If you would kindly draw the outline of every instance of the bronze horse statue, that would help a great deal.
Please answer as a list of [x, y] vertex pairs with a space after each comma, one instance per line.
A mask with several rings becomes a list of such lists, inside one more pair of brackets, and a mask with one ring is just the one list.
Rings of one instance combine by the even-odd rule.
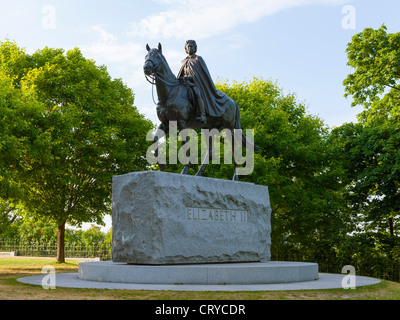
[[[220, 117], [211, 117], [207, 114], [207, 123], [205, 124], [196, 118], [196, 108], [193, 101], [190, 87], [181, 79], [177, 79], [171, 70], [165, 58], [162, 53], [162, 47], [160, 43], [157, 48], [151, 49], [147, 44], [146, 47], [148, 53], [145, 58], [144, 71], [147, 79], [151, 84], [155, 85], [159, 101], [157, 105], [157, 113], [158, 117], [161, 122], [154, 135], [153, 142], [155, 143], [165, 134], [169, 133], [169, 124], [172, 120], [177, 123], [177, 129], [180, 131], [186, 129], [229, 129], [234, 137], [234, 130], [241, 130], [239, 107], [235, 101], [228, 97], [224, 112]], [[208, 162], [212, 155], [212, 144], [208, 142], [208, 151], [196, 176], [201, 176], [204, 172]], [[252, 147], [254, 151], [259, 148], [253, 144], [241, 133], [242, 146], [246, 148]], [[237, 171], [237, 163], [234, 156], [234, 173], [233, 180], [235, 181], [240, 180]], [[188, 157], [181, 174], [188, 174], [190, 165]], [[166, 165], [159, 163], [159, 167], [162, 172], [166, 169]], [[232, 140], [232, 154], [234, 155], [234, 144]], [[183, 137], [182, 144], [184, 145], [187, 141]], [[158, 158], [158, 148], [155, 152]]]

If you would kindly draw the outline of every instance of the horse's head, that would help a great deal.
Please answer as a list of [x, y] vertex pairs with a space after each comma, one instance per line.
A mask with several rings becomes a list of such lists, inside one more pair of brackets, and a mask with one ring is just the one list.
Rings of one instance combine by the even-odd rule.
[[152, 75], [156, 73], [160, 66], [162, 62], [162, 47], [160, 43], [159, 42], [158, 49], [150, 49], [149, 45], [147, 43], [146, 48], [148, 52], [148, 53], [145, 58], [144, 71], [145, 75]]

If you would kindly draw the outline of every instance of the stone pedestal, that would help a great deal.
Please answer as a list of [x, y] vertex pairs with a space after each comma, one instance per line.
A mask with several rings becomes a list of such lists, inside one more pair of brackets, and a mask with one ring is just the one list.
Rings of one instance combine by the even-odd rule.
[[113, 231], [113, 261], [134, 264], [148, 264], [153, 265], [265, 261], [270, 259], [270, 213], [271, 213], [268, 188], [249, 183], [152, 171], [146, 171], [113, 177], [113, 207], [112, 211]]
[[247, 263], [215, 264], [173, 265], [150, 266], [121, 264], [107, 261], [97, 262], [79, 263], [78, 279], [85, 280], [118, 283], [151, 284], [201, 284], [205, 285], [256, 284], [290, 283], [317, 280], [319, 276], [318, 273], [318, 264], [314, 263], [294, 262], [276, 262], [272, 261]]

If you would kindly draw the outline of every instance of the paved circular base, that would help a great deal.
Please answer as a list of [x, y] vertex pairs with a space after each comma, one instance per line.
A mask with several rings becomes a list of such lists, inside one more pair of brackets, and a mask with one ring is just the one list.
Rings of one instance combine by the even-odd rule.
[[314, 263], [290, 262], [278, 262], [270, 261], [266, 262], [244, 263], [209, 264], [187, 265], [164, 265], [160, 266], [146, 265], [131, 265], [120, 263], [115, 263], [108, 261], [98, 262], [79, 263], [78, 279], [85, 280], [118, 283], [149, 284], [167, 284], [171, 285], [176, 284], [216, 285], [237, 284], [263, 284], [286, 283], [309, 281], [318, 279], [318, 264]]
[[[97, 281], [80, 280], [77, 273], [57, 273], [55, 283], [56, 287], [78, 288], [100, 289], [146, 290], [182, 291], [269, 291], [292, 290], [305, 290], [328, 289], [342, 288], [342, 281], [346, 275], [340, 274], [330, 274], [320, 273], [318, 280], [303, 282], [276, 284], [253, 284], [231, 285], [180, 285], [148, 284], [110, 283]], [[381, 282], [380, 280], [366, 277], [356, 276], [354, 285], [357, 287], [377, 284]], [[34, 285], [42, 285], [42, 280], [47, 275], [37, 275], [18, 279], [19, 282]]]

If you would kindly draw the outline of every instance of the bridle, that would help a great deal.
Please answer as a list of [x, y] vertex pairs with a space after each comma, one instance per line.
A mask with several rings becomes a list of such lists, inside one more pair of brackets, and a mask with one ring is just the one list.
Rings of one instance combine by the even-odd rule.
[[[145, 72], [145, 77], [148, 82], [152, 85], [155, 85], [156, 83], [155, 79], [155, 75], [157, 71], [158, 67], [154, 72], [151, 73], [153, 74], [147, 75]], [[153, 61], [149, 59], [146, 59], [146, 62], [151, 62], [154, 68], [155, 65]]]
[[[145, 72], [145, 77], [148, 82], [152, 85], [152, 98], [155, 105], [157, 105], [157, 104], [154, 98], [154, 86], [156, 85], [156, 81], [157, 79], [164, 83], [168, 85], [175, 86], [179, 84], [180, 83], [177, 79], [173, 82], [167, 81], [168, 80], [162, 78], [158, 71], [159, 66], [149, 75], [148, 76]], [[156, 65], [151, 59], [147, 58], [146, 61], [147, 62], [151, 62], [154, 68]], [[159, 103], [161, 104], [161, 100]], [[167, 99], [168, 98], [164, 99], [167, 100]]]

